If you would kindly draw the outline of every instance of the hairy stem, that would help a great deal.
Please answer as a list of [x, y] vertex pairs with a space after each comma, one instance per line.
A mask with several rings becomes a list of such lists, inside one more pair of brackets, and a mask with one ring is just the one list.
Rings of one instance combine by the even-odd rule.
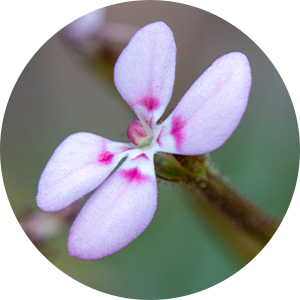
[[207, 170], [206, 178], [202, 178], [196, 181], [191, 181], [188, 186], [201, 200], [206, 202], [215, 209], [219, 211], [230, 219], [233, 223], [233, 224], [246, 232], [258, 240], [264, 243], [268, 242], [278, 228], [279, 223], [257, 208], [253, 206], [250, 202], [243, 197], [225, 180], [220, 176], [214, 172]]
[[[165, 157], [156, 160], [156, 167], [159, 177], [165, 180], [182, 182], [186, 186], [194, 193], [204, 209], [216, 218], [223, 219], [223, 225], [225, 221], [227, 227], [231, 226], [239, 236], [245, 238], [255, 244], [257, 249], [256, 254], [263, 248], [273, 235], [279, 226], [279, 222], [266, 214], [265, 212], [251, 204], [248, 200], [233, 188], [231, 184], [218, 173], [212, 166], [211, 162], [207, 156], [191, 156], [171, 155], [168, 161]], [[174, 164], [174, 157], [176, 161]]]

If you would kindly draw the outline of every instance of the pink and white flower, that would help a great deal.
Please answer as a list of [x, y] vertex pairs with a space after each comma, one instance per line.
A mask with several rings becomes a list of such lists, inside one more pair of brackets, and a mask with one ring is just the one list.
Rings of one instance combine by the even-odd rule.
[[[155, 153], [162, 152], [190, 155], [200, 155], [214, 150], [219, 147], [228, 139], [239, 123], [247, 104], [251, 81], [251, 70], [246, 56], [238, 52], [233, 52], [218, 58], [188, 90], [172, 113], [160, 125], [158, 122], [168, 104], [172, 94], [175, 75], [176, 55], [176, 47], [172, 32], [164, 22], [155, 22], [144, 27], [137, 32], [117, 60], [114, 71], [114, 79], [116, 87], [123, 98], [135, 112], [138, 118], [129, 125], [127, 132], [130, 143], [119, 143], [91, 133], [82, 132], [73, 134], [64, 140], [55, 151], [46, 166], [39, 181], [37, 199], [38, 206], [44, 211], [56, 211], [64, 208], [86, 194], [96, 189], [80, 211], [71, 228], [68, 240], [68, 250], [70, 255], [83, 259], [98, 259], [111, 254], [125, 247], [143, 232], [152, 220], [157, 206], [157, 189], [153, 158]], [[122, 158], [127, 159], [114, 171]]]

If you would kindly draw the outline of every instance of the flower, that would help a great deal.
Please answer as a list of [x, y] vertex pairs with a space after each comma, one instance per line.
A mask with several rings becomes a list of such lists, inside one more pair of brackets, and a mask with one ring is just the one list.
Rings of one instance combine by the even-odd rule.
[[101, 31], [101, 26], [102, 28], [104, 24], [105, 14], [105, 9], [100, 9], [89, 13], [77, 19], [68, 25], [63, 29], [63, 33], [70, 41], [84, 45], [86, 43], [88, 43], [92, 36], [97, 36], [98, 32]]
[[[173, 111], [164, 122], [158, 123], [171, 97], [175, 77], [176, 47], [172, 32], [166, 24], [160, 21], [145, 26], [136, 33], [117, 60], [114, 71], [114, 79], [117, 90], [139, 118], [129, 125], [127, 132], [130, 143], [115, 142], [94, 134], [82, 132], [73, 134], [64, 140], [55, 151], [46, 166], [39, 181], [37, 199], [38, 206], [44, 211], [56, 211], [66, 207], [84, 195], [96, 189], [81, 210], [71, 227], [68, 242], [69, 255], [83, 259], [98, 259], [118, 251], [130, 243], [143, 232], [152, 220], [157, 204], [157, 187], [153, 159], [154, 153], [163, 152], [190, 155], [200, 155], [214, 150], [222, 145], [229, 137], [238, 125], [246, 107], [251, 83], [251, 73], [248, 61], [244, 54], [237, 52], [227, 54], [217, 59], [189, 89]], [[122, 158], [127, 159], [116, 169]]]

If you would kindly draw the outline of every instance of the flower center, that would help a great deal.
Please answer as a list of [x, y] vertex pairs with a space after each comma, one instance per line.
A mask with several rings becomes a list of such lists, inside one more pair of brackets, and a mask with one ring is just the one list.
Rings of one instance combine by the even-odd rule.
[[140, 148], [142, 148], [150, 145], [152, 141], [153, 137], [153, 136], [148, 134], [144, 129], [140, 121], [139, 120], [135, 120], [129, 124], [127, 131], [127, 135], [129, 139], [132, 143], [136, 145]]

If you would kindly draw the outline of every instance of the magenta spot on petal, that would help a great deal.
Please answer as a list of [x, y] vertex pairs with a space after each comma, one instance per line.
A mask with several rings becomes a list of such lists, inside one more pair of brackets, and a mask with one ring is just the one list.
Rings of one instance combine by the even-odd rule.
[[139, 158], [143, 158], [149, 160], [148, 156], [144, 153], [143, 153], [139, 155], [132, 160], [135, 160]]
[[121, 150], [122, 148], [122, 152], [129, 151], [127, 150], [131, 150], [134, 148], [126, 147], [122, 147]]
[[149, 111], [153, 111], [159, 108], [160, 107], [160, 103], [158, 99], [154, 97], [150, 96], [146, 96], [137, 103], [143, 106]]
[[174, 116], [172, 119], [171, 132], [170, 132], [173, 137], [174, 137], [177, 150], [180, 150], [183, 140], [183, 133], [182, 131], [185, 125], [184, 121], [182, 120], [180, 116]]
[[115, 155], [108, 151], [106, 151], [104, 152], [99, 154], [98, 157], [98, 162], [99, 162], [106, 165], [111, 163], [113, 159], [114, 156]]
[[162, 129], [158, 136], [156, 141], [159, 146], [161, 147], [162, 146], [161, 137], [163, 130], [164, 129]]
[[[146, 123], [149, 127], [150, 128], [152, 129], [152, 124], [151, 126], [153, 117], [151, 117], [150, 121], [146, 120], [145, 121]], [[144, 119], [146, 119], [145, 116]]]
[[148, 179], [146, 175], [144, 175], [140, 172], [138, 168], [132, 168], [134, 169], [125, 170], [121, 170], [121, 176], [125, 178], [128, 182], [134, 182], [141, 183], [146, 180]]

